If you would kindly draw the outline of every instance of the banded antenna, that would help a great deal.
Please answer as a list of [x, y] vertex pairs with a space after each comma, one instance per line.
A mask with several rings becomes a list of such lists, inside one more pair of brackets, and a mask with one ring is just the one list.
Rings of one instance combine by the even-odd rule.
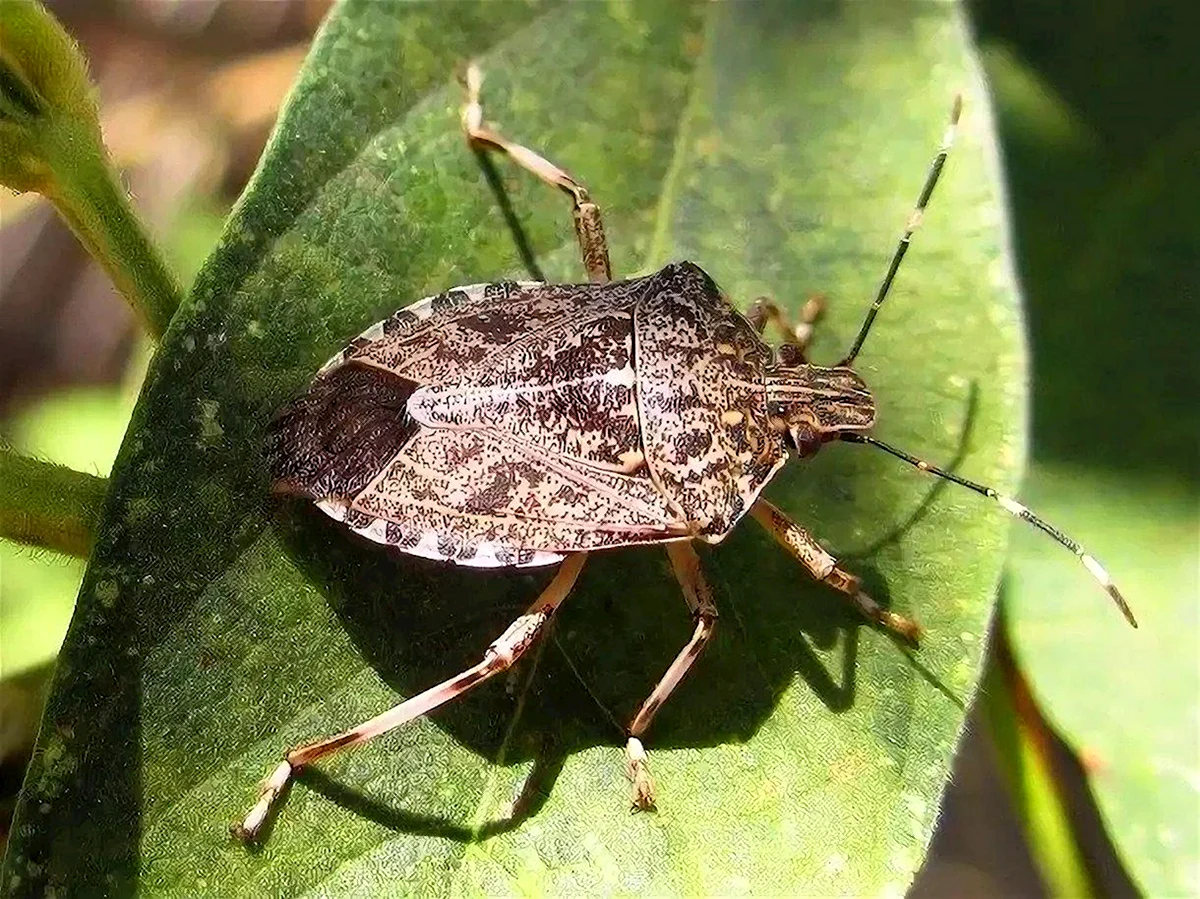
[[849, 366], [860, 352], [875, 319], [889, 292], [901, 263], [909, 247], [912, 236], [921, 223], [924, 211], [937, 184], [955, 136], [963, 104], [962, 97], [960, 93], [954, 99], [949, 123], [937, 152], [933, 160], [923, 187], [913, 211], [910, 215], [881, 285], [850, 350], [837, 366]]
[[1126, 601], [1108, 573], [1094, 557], [1086, 552], [1081, 545], [1038, 516], [1022, 504], [990, 488], [941, 469], [872, 437], [862, 434], [848, 432], [840, 434], [841, 440], [875, 446], [921, 470], [960, 485], [995, 501], [1012, 515], [1025, 521], [1047, 534], [1074, 554], [1093, 577], [1108, 594], [1130, 624], [1136, 628], [1138, 624]]

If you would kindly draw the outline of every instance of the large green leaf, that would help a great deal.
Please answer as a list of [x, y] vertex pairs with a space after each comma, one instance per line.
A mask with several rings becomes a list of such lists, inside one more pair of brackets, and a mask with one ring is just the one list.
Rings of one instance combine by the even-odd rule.
[[[1022, 343], [1003, 245], [988, 113], [956, 7], [933, 3], [397, 5], [363, 1], [339, 5], [322, 31], [256, 177], [162, 346], [118, 462], [106, 524], [81, 594], [23, 802], [4, 883], [21, 891], [68, 884], [80, 894], [138, 885], [148, 893], [231, 894], [584, 891], [860, 893], [904, 889], [922, 860], [978, 666], [1009, 523], [968, 493], [941, 490], [881, 454], [839, 446], [781, 476], [769, 494], [843, 554], [879, 597], [923, 620], [930, 633], [915, 658], [867, 628], [749, 523], [704, 559], [723, 614], [716, 641], [657, 721], [649, 741], [662, 811], [630, 816], [620, 748], [621, 729], [692, 628], [661, 550], [596, 555], [534, 663], [524, 663], [511, 693], [491, 683], [453, 707], [304, 775], [257, 853], [225, 836], [283, 749], [369, 715], [471, 663], [546, 578], [469, 572], [396, 557], [356, 543], [317, 512], [270, 502], [259, 452], [265, 421], [346, 338], [403, 304], [450, 285], [519, 274], [511, 241], [459, 132], [454, 66], [466, 56], [482, 56], [488, 115], [580, 175], [606, 209], [616, 269], [627, 274], [679, 257], [697, 258], [740, 303], [769, 291], [794, 308], [815, 289], [832, 296], [814, 354], [831, 361], [848, 345], [909, 209], [957, 88], [968, 92], [964, 137], [860, 367], [879, 395], [882, 436], [943, 461], [959, 455], [962, 472], [1011, 488], [1022, 460]], [[509, 179], [549, 274], [579, 278], [565, 201], [523, 174]]]
[[996, 91], [1011, 169], [1018, 242], [1028, 294], [1035, 355], [1035, 459], [1026, 494], [1031, 505], [1066, 528], [1106, 564], [1129, 598], [1142, 627], [1133, 633], [1105, 603], [1090, 579], [1034, 534], [1021, 534], [1014, 540], [1013, 575], [1005, 593], [1014, 648], [1047, 717], [1081, 755], [1104, 822], [1130, 875], [1148, 896], [1195, 895], [1200, 889], [1200, 746], [1196, 649], [1200, 633], [1200, 517], [1196, 335], [1200, 320], [1195, 293], [1196, 260], [1200, 255], [1200, 173], [1195, 164], [1200, 116], [1184, 99], [1195, 90], [1184, 63], [1194, 55], [1189, 36], [1200, 22], [1195, 6], [1179, 6], [1176, 36], [1154, 41], [1155, 65], [1147, 66], [1138, 30], [1161, 31], [1133, 9], [1114, 3], [1100, 16], [1089, 3], [1082, 27], [1067, 3], [1058, 22], [1037, 17], [993, 27], [993, 33], [1061, 33], [1064, 44], [1039, 53], [1038, 39], [1024, 41], [1022, 56], [994, 45], [985, 60]]
[[1148, 895], [1194, 895], [1200, 886], [1200, 839], [1196, 718], [1200, 681], [1194, 662], [1198, 631], [1197, 496], [1177, 483], [1108, 475], [1087, 467], [1043, 464], [1030, 481], [1029, 499], [1060, 519], [1071, 513], [1081, 537], [1120, 576], [1121, 586], [1135, 602], [1141, 628], [1136, 634], [1099, 601], [1085, 576], [1080, 583], [1059, 556], [1024, 538], [1014, 541], [1013, 576], [1005, 593], [1016, 647], [1048, 716], [1080, 753], [1091, 785], [1122, 861]]

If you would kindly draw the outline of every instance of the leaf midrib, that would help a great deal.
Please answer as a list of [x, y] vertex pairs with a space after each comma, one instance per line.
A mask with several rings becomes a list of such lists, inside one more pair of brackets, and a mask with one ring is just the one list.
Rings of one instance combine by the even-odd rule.
[[[670, 217], [678, 194], [690, 132], [689, 126], [694, 118], [698, 102], [698, 79], [703, 67], [707, 63], [714, 17], [714, 6], [710, 3], [704, 14], [703, 45], [694, 57], [695, 64], [689, 74], [688, 100], [681, 111], [672, 146], [671, 159], [664, 176], [654, 215], [654, 234], [642, 265], [644, 269], [662, 260], [668, 238]], [[523, 681], [513, 713], [498, 751], [495, 764], [489, 767], [486, 783], [472, 821], [473, 837], [463, 848], [451, 884], [450, 894], [458, 894], [464, 886], [471, 885], [467, 875], [472, 857], [468, 847], [480, 844], [482, 831], [494, 806], [492, 793], [526, 704], [527, 698], [546, 646], [543, 640], [538, 646], [529, 674]], [[522, 36], [523, 30], [508, 39], [514, 42]]]
[[[669, 247], [671, 215], [681, 192], [687, 146], [691, 137], [690, 128], [699, 105], [698, 79], [703, 67], [708, 63], [715, 8], [711, 3], [704, 11], [703, 44], [694, 57], [694, 66], [689, 74], [688, 99], [681, 110], [672, 146], [671, 157], [653, 213], [654, 231], [641, 267], [646, 268], [662, 261]], [[472, 839], [461, 844], [449, 888], [452, 894], [472, 884], [469, 875], [473, 848], [485, 842], [482, 835], [496, 806], [493, 794], [501, 779], [501, 771], [519, 724], [544, 651], [544, 645], [540, 644], [528, 674], [523, 680], [504, 735], [497, 751], [496, 762], [490, 765], [478, 804], [471, 817]], [[562, 8], [535, 19], [490, 48], [487, 55], [503, 51], [504, 45], [520, 43], [532, 31], [546, 27], [547, 22], [568, 15], [569, 8]], [[305, 895], [312, 895], [371, 852], [389, 842], [387, 837], [373, 847], [347, 858], [321, 878], [305, 887]], [[449, 89], [443, 85], [425, 93], [408, 106], [403, 115], [393, 121], [400, 129], [426, 106]], [[290, 232], [286, 231], [274, 236], [263, 249], [267, 251]], [[343, 168], [331, 174], [331, 179], [351, 166], [362, 154], [355, 154]], [[322, 192], [316, 191], [307, 205], [317, 202]], [[566, 241], [560, 249], [574, 244]]]

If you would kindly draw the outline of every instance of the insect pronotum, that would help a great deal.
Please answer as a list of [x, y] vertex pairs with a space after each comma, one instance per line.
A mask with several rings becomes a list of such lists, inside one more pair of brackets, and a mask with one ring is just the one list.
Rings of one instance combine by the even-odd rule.
[[[649, 276], [613, 282], [599, 209], [581, 183], [534, 151], [510, 141], [483, 120], [478, 66], [467, 69], [463, 128], [505, 210], [509, 210], [487, 154], [497, 152], [568, 195], [588, 283], [503, 282], [465, 286], [412, 304], [367, 330], [322, 368], [308, 390], [278, 413], [269, 430], [267, 456], [276, 492], [305, 496], [356, 533], [408, 553], [479, 568], [560, 567], [537, 601], [486, 649], [478, 664], [339, 734], [290, 750], [264, 783], [257, 802], [233, 832], [253, 841], [295, 771], [350, 746], [360, 745], [448, 702], [507, 669], [536, 641], [571, 590], [590, 551], [641, 544], [663, 543], [695, 624], [694, 633], [627, 726], [625, 754], [635, 808], [652, 809], [656, 795], [641, 737], [713, 635], [718, 611], [692, 541], [719, 542], [748, 513], [816, 579], [841, 593], [868, 621], [904, 640], [915, 641], [921, 631], [915, 621], [879, 606], [814, 538], [759, 494], [789, 457], [808, 457], [835, 439], [877, 447], [921, 470], [979, 492], [1072, 550], [1135, 627], [1132, 613], [1106, 571], [1076, 543], [1012, 498], [931, 465], [869, 435], [876, 418], [873, 397], [852, 366], [882, 306], [947, 159], [962, 106], [956, 98], [948, 128], [871, 307], [847, 356], [834, 367], [809, 364], [804, 353], [821, 304], [810, 301], [795, 324], [769, 300], [759, 300], [746, 318], [737, 312], [704, 271], [690, 262], [674, 263]], [[784, 333], [783, 345], [773, 350], [760, 337], [769, 323]]]

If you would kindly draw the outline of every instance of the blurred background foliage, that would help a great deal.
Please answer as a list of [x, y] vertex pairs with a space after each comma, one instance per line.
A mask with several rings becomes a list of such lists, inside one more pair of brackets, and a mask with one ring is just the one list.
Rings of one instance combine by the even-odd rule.
[[[1025, 292], [1033, 376], [1033, 447], [1025, 497], [1052, 520], [1064, 523], [1121, 577], [1144, 620], [1140, 633], [1123, 631], [1071, 563], [1032, 534], [1014, 533], [1013, 572], [1004, 592], [1006, 627], [1024, 686], [1044, 712], [1017, 716], [1037, 738], [1043, 764], [999, 770], [992, 745], [1007, 739], [995, 717], [973, 716], [929, 862], [913, 890], [916, 895], [1012, 895], [1078, 887], [1101, 893], [1192, 893], [1196, 891], [1200, 676], [1196, 668], [1200, 409], [1196, 341], [1200, 243], [1200, 119], [1193, 74], [1200, 14], [1192, 1], [1051, 0], [1030, 5], [976, 0], [968, 5], [995, 100], [1007, 175], [1017, 261]], [[105, 136], [141, 210], [186, 285], [214, 244], [222, 221], [252, 169], [327, 0], [60, 0], [49, 5], [83, 45], [99, 87]], [[25, 452], [97, 474], [107, 474], [128, 419], [148, 353], [127, 306], [43, 202], [0, 197], [0, 439]], [[83, 563], [0, 543], [0, 844], [36, 727], [43, 687], [70, 615]], [[1079, 881], [1056, 871], [1053, 853], [1028, 852], [1017, 820], [1034, 818], [1046, 775], [1052, 777], [1050, 803], [1066, 811]], [[1003, 666], [999, 665], [984, 688], [1009, 713]], [[1173, 776], [1183, 784], [1168, 802], [1162, 780]], [[1092, 800], [1093, 793], [1118, 849], [1114, 854]], [[1120, 690], [1130, 680], [1153, 684], [1153, 689]]]
[[[1094, 891], [1122, 893], [1136, 886], [1149, 895], [1196, 895], [1200, 888], [1200, 708], [1200, 671], [1196, 664], [1200, 587], [1200, 388], [1195, 340], [1200, 322], [1200, 115], [1194, 81], [1200, 6], [1184, 2], [1053, 2], [1013, 4], [982, 0], [971, 7], [997, 109], [1013, 213], [1015, 248], [1025, 295], [1032, 366], [1033, 442], [1024, 498], [1103, 558], [1141, 614], [1141, 631], [1130, 633], [1098, 607], [1094, 597], [1027, 528], [1014, 531], [1003, 604], [1014, 659], [1050, 728], [1074, 750], [1075, 759], [1048, 750], [1046, 769], [1079, 834], [1079, 861]], [[1098, 838], [1099, 820], [1079, 789], [1083, 772], [1131, 881], [1125, 880]], [[1027, 812], [1036, 789], [1018, 772], [1016, 796]], [[1041, 871], [1055, 884], [1054, 864], [1042, 858]]]

